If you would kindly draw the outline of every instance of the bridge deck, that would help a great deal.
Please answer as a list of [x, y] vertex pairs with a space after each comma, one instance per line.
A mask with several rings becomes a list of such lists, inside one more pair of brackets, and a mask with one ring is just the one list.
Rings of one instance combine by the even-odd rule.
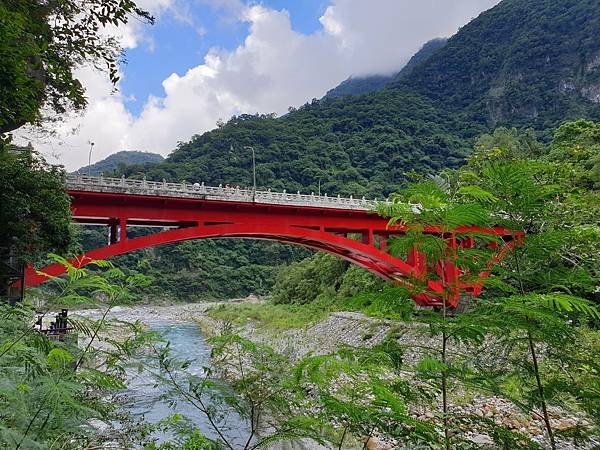
[[369, 200], [361, 198], [330, 197], [326, 195], [305, 194], [297, 193], [263, 191], [233, 187], [213, 187], [198, 183], [174, 183], [118, 178], [96, 177], [76, 175], [68, 175], [67, 180], [68, 191], [106, 192], [135, 195], [187, 198], [243, 203], [254, 203], [278, 205], [300, 206], [367, 211], [375, 207], [377, 200]]

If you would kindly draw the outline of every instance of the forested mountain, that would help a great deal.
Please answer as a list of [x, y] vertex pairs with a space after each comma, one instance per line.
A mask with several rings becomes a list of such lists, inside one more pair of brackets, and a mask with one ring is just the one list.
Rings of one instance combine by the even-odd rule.
[[330, 99], [353, 95], [355, 96], [379, 91], [391, 82], [404, 76], [411, 72], [414, 67], [427, 59], [438, 49], [444, 46], [447, 41], [447, 38], [438, 38], [427, 42], [423, 46], [408, 62], [399, 72], [391, 75], [375, 75], [359, 77], [350, 77], [331, 90], [327, 92], [323, 99]]
[[[455, 166], [461, 162], [470, 144], [460, 133], [452, 131], [460, 128], [451, 115], [441, 114], [434, 104], [426, 98], [400, 89], [385, 89], [375, 94], [343, 98], [308, 104], [281, 118], [244, 115], [233, 118], [221, 128], [192, 138], [190, 142], [180, 144], [164, 163], [146, 166], [143, 170], [148, 179], [166, 179], [202, 181], [215, 185], [220, 183], [251, 185], [251, 153], [242, 147], [251, 145], [256, 149], [257, 179], [259, 187], [277, 189], [316, 191], [320, 179], [322, 192], [333, 194], [382, 196], [392, 191], [406, 179], [406, 171], [413, 170], [426, 173], [433, 173], [448, 165]], [[134, 166], [126, 169], [126, 175], [135, 175], [139, 169]]]
[[447, 38], [437, 38], [431, 40], [424, 44], [420, 50], [414, 55], [411, 58], [408, 62], [394, 78], [399, 79], [411, 73], [416, 66], [430, 58], [437, 50], [445, 46], [448, 40]]
[[360, 95], [378, 91], [382, 89], [394, 79], [395, 75], [370, 75], [372, 76], [350, 77], [343, 81], [337, 86], [326, 93], [323, 99], [330, 99], [353, 95]]
[[104, 159], [95, 163], [90, 166], [84, 166], [75, 172], [87, 175], [89, 173], [94, 176], [98, 176], [104, 174], [109, 174], [112, 172], [119, 170], [124, 170], [127, 165], [133, 165], [149, 163], [161, 163], [164, 159], [161, 155], [153, 153], [137, 151], [121, 151], [110, 155]]
[[463, 121], [475, 121], [490, 127], [507, 124], [512, 125], [530, 126], [542, 131], [552, 128], [565, 119], [583, 116], [600, 117], [600, 42], [597, 37], [600, 32], [600, 2], [596, 0], [504, 0], [499, 5], [484, 13], [461, 29], [444, 47], [395, 84], [395, 89], [407, 89], [431, 99], [451, 114], [459, 114]]
[[[471, 147], [474, 137], [498, 125], [532, 126], [541, 133], [568, 119], [580, 117], [600, 118], [600, 17], [598, 0], [505, 0], [464, 27], [442, 47], [435, 50], [430, 57], [411, 65], [413, 69], [380, 91], [364, 95], [313, 101], [282, 117], [241, 115], [215, 130], [193, 137], [189, 142], [180, 144], [164, 163], [150, 166], [145, 171], [149, 178], [191, 179], [217, 183], [249, 184], [251, 155], [241, 148], [250, 144], [255, 147], [258, 169], [258, 182], [262, 187], [316, 190], [319, 178], [324, 189], [330, 193], [382, 195], [390, 192], [406, 179], [405, 172], [413, 170], [426, 174], [458, 164]], [[140, 168], [130, 167], [125, 172], [132, 176]]]
[[[124, 173], [128, 176], [145, 176], [150, 179], [204, 181], [209, 184], [251, 185], [251, 154], [242, 147], [252, 145], [256, 151], [257, 179], [260, 188], [315, 191], [320, 183], [322, 192], [382, 197], [397, 189], [411, 171], [426, 174], [459, 165], [472, 147], [475, 138], [499, 125], [532, 127], [543, 138], [562, 121], [582, 117], [600, 120], [600, 0], [505, 0], [465, 26], [446, 43], [434, 41], [428, 57], [414, 59], [405, 70], [383, 89], [363, 95], [315, 100], [282, 117], [241, 115], [212, 131], [193, 137], [188, 143], [183, 143], [162, 163], [126, 167]], [[258, 247], [242, 253], [250, 268]], [[194, 243], [198, 252], [208, 248], [205, 243]], [[207, 249], [204, 258], [215, 258]]]

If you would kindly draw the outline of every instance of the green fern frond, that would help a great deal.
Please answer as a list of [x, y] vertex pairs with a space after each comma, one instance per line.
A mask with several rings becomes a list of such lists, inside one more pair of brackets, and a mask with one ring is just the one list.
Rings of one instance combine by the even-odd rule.
[[448, 194], [438, 184], [433, 181], [428, 181], [424, 182], [418, 183], [409, 186], [398, 193], [399, 197], [404, 199], [406, 202], [420, 204], [425, 209], [434, 208], [438, 208], [445, 205], [448, 200]]
[[457, 204], [444, 209], [440, 214], [440, 225], [443, 225], [446, 229], [453, 230], [462, 226], [475, 226], [486, 227], [491, 225], [492, 220], [488, 211], [483, 206], [476, 204]]
[[499, 290], [506, 293], [516, 294], [518, 291], [516, 287], [506, 282], [499, 277], [493, 276], [489, 276], [482, 280], [487, 290], [488, 289], [494, 289]]
[[493, 203], [499, 200], [495, 195], [477, 185], [465, 185], [467, 186], [462, 186], [458, 189], [457, 194], [471, 200], [482, 203]]
[[440, 374], [443, 372], [448, 371], [449, 368], [447, 364], [443, 362], [436, 358], [429, 356], [425, 356], [420, 360], [416, 366], [416, 368], [418, 371], [430, 374]]
[[551, 293], [547, 294], [534, 294], [524, 297], [525, 300], [537, 303], [544, 307], [555, 311], [571, 313], [575, 312], [580, 314], [587, 318], [594, 319], [600, 319], [600, 312], [597, 307], [587, 299], [582, 298], [561, 293]]

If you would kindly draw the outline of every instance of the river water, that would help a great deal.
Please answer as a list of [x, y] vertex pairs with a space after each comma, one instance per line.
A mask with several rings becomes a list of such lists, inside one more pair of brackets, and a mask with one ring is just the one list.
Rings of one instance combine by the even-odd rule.
[[[148, 357], [144, 362], [151, 369], [129, 374], [127, 382], [128, 388], [124, 394], [125, 404], [124, 408], [135, 418], [142, 419], [148, 423], [155, 424], [175, 413], [185, 416], [208, 437], [214, 439], [217, 435], [203, 414], [179, 394], [169, 395], [169, 398], [161, 398], [170, 391], [167, 386], [161, 385], [155, 386], [156, 378], [151, 371], [158, 371], [158, 361], [154, 358]], [[189, 323], [146, 322], [151, 329], [158, 331], [170, 345], [172, 357], [193, 361], [186, 371], [194, 375], [202, 375], [204, 366], [208, 366], [210, 359], [210, 349], [196, 324]], [[233, 412], [228, 412], [225, 417], [225, 427], [222, 431], [234, 448], [242, 448], [247, 436], [247, 423]], [[152, 435], [159, 443], [173, 438], [172, 433], [156, 432]]]

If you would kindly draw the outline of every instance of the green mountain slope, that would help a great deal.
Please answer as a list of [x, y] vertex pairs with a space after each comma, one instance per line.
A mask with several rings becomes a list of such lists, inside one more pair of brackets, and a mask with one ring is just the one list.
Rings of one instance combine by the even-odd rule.
[[133, 165], [149, 163], [161, 163], [164, 159], [161, 155], [153, 153], [137, 151], [121, 151], [110, 155], [104, 159], [95, 163], [90, 166], [84, 166], [72, 173], [90, 174], [96, 176], [113, 172], [119, 170], [123, 170], [128, 165]]
[[[598, 0], [505, 0], [464, 27], [444, 45], [422, 61], [412, 64], [410, 70], [381, 91], [364, 95], [314, 101], [280, 118], [269, 116], [236, 116], [222, 127], [193, 138], [176, 149], [164, 162], [148, 169], [148, 177], [201, 180], [212, 183], [249, 184], [250, 156], [242, 147], [251, 144], [257, 150], [258, 182], [262, 187], [316, 190], [319, 178], [328, 192], [380, 195], [388, 193], [404, 180], [406, 171], [433, 172], [443, 167], [457, 165], [471, 146], [473, 137], [498, 125], [532, 126], [542, 133], [564, 120], [577, 117], [597, 118], [600, 114], [600, 19]], [[136, 167], [127, 169], [128, 175], [136, 172]]]
[[[600, 0], [505, 0], [464, 27], [444, 45], [433, 50], [428, 58], [417, 61], [382, 90], [363, 95], [313, 101], [282, 117], [241, 115], [215, 130], [196, 136], [179, 146], [163, 163], [128, 167], [123, 172], [128, 176], [145, 176], [150, 179], [246, 185], [251, 185], [251, 154], [242, 147], [250, 145], [256, 149], [258, 185], [264, 188], [310, 191], [320, 190], [329, 194], [383, 196], [394, 190], [405, 181], [410, 171], [427, 174], [460, 164], [471, 149], [476, 137], [498, 125], [531, 126], [543, 137], [561, 121], [577, 117], [600, 119]], [[235, 284], [240, 295], [253, 291], [246, 281], [237, 283], [238, 274], [264, 273], [270, 270], [267, 263], [258, 272], [254, 262], [263, 249], [258, 242], [237, 247], [234, 252], [239, 267], [221, 275]], [[218, 250], [202, 242], [195, 242], [187, 257], [170, 261], [167, 272], [172, 279], [195, 276], [198, 267], [188, 267], [189, 254], [195, 252], [195, 261], [215, 261], [232, 266]], [[156, 249], [145, 254], [155, 268], [166, 250]], [[274, 265], [286, 260], [281, 245], [273, 258]], [[269, 288], [266, 280], [262, 291]]]
[[[317, 191], [321, 179], [321, 191], [333, 194], [380, 196], [393, 190], [406, 178], [406, 171], [434, 172], [445, 166], [459, 164], [469, 144], [451, 131], [458, 127], [451, 116], [444, 115], [427, 99], [398, 89], [387, 90], [371, 95], [336, 99], [321, 103], [307, 104], [293, 113], [278, 119], [252, 116], [235, 117], [221, 128], [194, 138], [189, 142], [180, 145], [164, 163], [146, 169], [147, 178], [201, 181], [214, 185], [221, 183], [251, 185], [251, 154], [242, 147], [252, 145], [256, 149], [257, 181], [260, 187], [292, 191]], [[136, 167], [126, 169], [128, 175], [137, 173]]]
[[437, 38], [431, 40], [424, 44], [420, 50], [415, 54], [395, 77], [395, 79], [400, 79], [412, 73], [413, 69], [419, 65], [423, 62], [427, 60], [439, 49], [445, 46], [448, 41], [448, 38]]
[[552, 128], [565, 119], [583, 117], [600, 118], [600, 2], [596, 0], [505, 0], [496, 7], [484, 13], [461, 29], [445, 46], [413, 70], [410, 75], [396, 82], [396, 88], [405, 88], [429, 98], [451, 113], [459, 113], [465, 121], [476, 121], [490, 127], [501, 125], [530, 126], [542, 131]]
[[438, 38], [427, 42], [423, 46], [408, 62], [398, 73], [390, 75], [375, 75], [359, 77], [350, 77], [331, 90], [330, 89], [322, 99], [332, 99], [347, 96], [355, 96], [380, 91], [391, 82], [404, 76], [411, 72], [413, 68], [430, 57], [436, 50], [444, 46], [447, 41], [447, 38]]
[[378, 91], [382, 89], [394, 79], [395, 75], [370, 75], [372, 76], [354, 77], [350, 77], [342, 82], [334, 88], [328, 91], [323, 98], [326, 99], [330, 99], [353, 95], [360, 95]]

